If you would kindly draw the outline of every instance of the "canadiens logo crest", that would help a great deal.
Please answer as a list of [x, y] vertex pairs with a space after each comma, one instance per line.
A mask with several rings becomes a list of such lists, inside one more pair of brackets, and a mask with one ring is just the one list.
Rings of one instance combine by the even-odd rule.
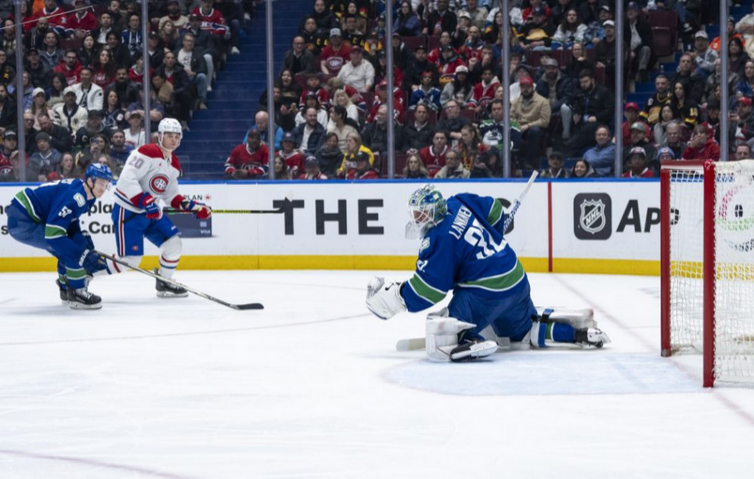
[[583, 230], [591, 234], [599, 233], [606, 226], [605, 210], [605, 206], [601, 199], [594, 201], [584, 200], [580, 206], [581, 212], [580, 219], [580, 223]]
[[150, 181], [150, 187], [155, 193], [160, 194], [165, 193], [169, 183], [169, 178], [166, 176], [161, 174], [153, 177]]

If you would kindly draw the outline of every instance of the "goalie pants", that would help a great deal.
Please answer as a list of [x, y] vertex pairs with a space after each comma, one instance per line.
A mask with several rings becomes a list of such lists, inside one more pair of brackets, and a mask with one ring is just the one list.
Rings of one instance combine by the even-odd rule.
[[79, 262], [82, 254], [88, 247], [88, 242], [81, 232], [79, 228], [69, 228], [67, 238], [73, 242], [77, 248], [66, 247], [60, 240], [45, 240], [45, 224], [34, 222], [20, 206], [14, 202], [5, 209], [8, 216], [8, 232], [16, 241], [36, 248], [45, 250], [57, 259], [57, 270], [61, 281], [66, 281], [72, 288], [77, 289], [85, 287], [86, 272]]
[[164, 215], [155, 221], [147, 218], [145, 213], [135, 213], [124, 208], [116, 203], [113, 208], [112, 216], [115, 232], [117, 252], [118, 256], [144, 256], [144, 237], [159, 248], [167, 240], [178, 234], [178, 230], [172, 222]]
[[511, 289], [495, 293], [475, 288], [455, 288], [453, 297], [448, 307], [450, 316], [463, 321], [475, 324], [474, 333], [478, 334], [488, 326], [491, 326], [496, 335], [500, 337], [508, 337], [511, 341], [520, 342], [532, 328], [532, 317], [537, 317], [537, 312], [530, 295], [530, 287], [526, 274], [523, 279]]

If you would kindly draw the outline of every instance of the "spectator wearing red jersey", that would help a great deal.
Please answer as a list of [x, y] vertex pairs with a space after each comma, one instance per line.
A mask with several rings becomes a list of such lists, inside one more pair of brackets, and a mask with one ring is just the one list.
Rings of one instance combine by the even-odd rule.
[[67, 24], [67, 31], [73, 33], [76, 38], [82, 38], [97, 28], [97, 19], [90, 9], [83, 8], [86, 6], [84, 0], [74, 0], [72, 3], [75, 11], [68, 17]]
[[438, 66], [438, 73], [440, 77], [439, 82], [442, 86], [452, 81], [455, 77], [456, 70], [462, 67], [466, 67], [464, 60], [458, 55], [457, 55], [452, 46], [447, 45], [440, 48], [441, 55], [440, 62]]
[[77, 51], [70, 49], [66, 51], [63, 62], [60, 63], [52, 70], [56, 73], [60, 73], [65, 77], [68, 86], [70, 86], [80, 82], [80, 75], [82, 66], [78, 58]]
[[652, 178], [655, 176], [653, 171], [648, 168], [648, 160], [644, 148], [640, 147], [633, 147], [630, 152], [629, 169], [621, 176], [624, 178]]
[[228, 39], [230, 38], [230, 31], [221, 12], [214, 8], [214, 0], [201, 0], [201, 5], [195, 8], [191, 13], [192, 16], [196, 15], [200, 18], [201, 24], [201, 29], [211, 34], [221, 38]]
[[540, 7], [544, 9], [544, 16], [549, 20], [551, 13], [549, 6], [542, 0], [530, 0], [529, 4], [529, 8], [522, 9], [521, 15], [522, 13], [522, 18], [525, 23], [531, 20], [534, 8]]
[[321, 105], [328, 105], [330, 102], [330, 95], [326, 89], [321, 86], [320, 74], [316, 73], [312, 73], [307, 76], [306, 88], [302, 91], [299, 104], [299, 108], [305, 108], [306, 97], [311, 94], [315, 94]]
[[330, 30], [330, 40], [329, 45], [322, 50], [320, 68], [322, 72], [327, 75], [337, 75], [342, 67], [350, 58], [351, 46], [342, 40], [341, 31], [338, 27]]
[[329, 178], [320, 171], [319, 162], [315, 156], [308, 156], [305, 161], [305, 172], [298, 177], [299, 180], [326, 180]]
[[62, 8], [57, 6], [57, 0], [44, 0], [44, 7], [33, 16], [33, 21], [32, 26], [35, 26], [37, 21], [41, 18], [46, 17], [48, 18], [49, 28], [54, 31], [59, 35], [64, 34], [68, 26], [68, 21], [69, 17]]
[[446, 156], [449, 150], [448, 143], [448, 133], [443, 130], [436, 130], [432, 140], [432, 145], [425, 147], [420, 150], [420, 156], [431, 177], [432, 177], [446, 164]]
[[304, 169], [304, 155], [296, 149], [297, 146], [295, 138], [291, 132], [286, 132], [283, 136], [281, 142], [281, 149], [276, 154], [276, 158], [281, 158], [287, 166], [292, 178], [296, 178]]
[[379, 179], [379, 175], [370, 163], [370, 157], [368, 153], [361, 151], [355, 155], [353, 167], [349, 169], [345, 179], [349, 180], [356, 180]]
[[709, 130], [704, 124], [697, 124], [694, 128], [691, 138], [686, 149], [682, 155], [682, 160], [713, 160], [718, 161], [720, 158], [720, 147], [714, 139], [709, 137]]
[[[369, 111], [366, 120], [367, 124], [372, 123], [375, 119], [379, 111], [379, 107], [387, 102], [387, 82], [381, 81], [375, 90], [376, 95], [373, 100], [372, 106]], [[395, 121], [401, 124], [403, 123], [404, 106], [403, 103], [403, 93], [401, 89], [396, 87], [393, 91], [394, 111], [394, 117]]]
[[469, 109], [474, 109], [478, 115], [494, 98], [496, 89], [501, 85], [494, 73], [494, 70], [492, 66], [485, 66], [482, 70], [482, 80], [474, 86], [473, 93], [471, 99], [467, 105]]
[[439, 46], [428, 53], [427, 57], [427, 61], [437, 66], [439, 66], [441, 59], [441, 51], [442, 47], [447, 46], [453, 48], [452, 43], [452, 38], [450, 32], [443, 32], [439, 38]]
[[267, 171], [269, 151], [267, 145], [262, 142], [258, 131], [252, 129], [247, 136], [247, 143], [238, 146], [233, 149], [225, 164], [225, 175], [230, 178], [239, 179], [252, 179], [264, 177]]

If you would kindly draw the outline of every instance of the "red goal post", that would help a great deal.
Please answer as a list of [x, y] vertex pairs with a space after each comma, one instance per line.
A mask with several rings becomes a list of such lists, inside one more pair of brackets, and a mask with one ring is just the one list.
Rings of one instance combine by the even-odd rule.
[[754, 385], [754, 161], [730, 162], [698, 161], [668, 161], [661, 164], [661, 355], [668, 356], [678, 353], [703, 352], [703, 385], [710, 388], [718, 381]]

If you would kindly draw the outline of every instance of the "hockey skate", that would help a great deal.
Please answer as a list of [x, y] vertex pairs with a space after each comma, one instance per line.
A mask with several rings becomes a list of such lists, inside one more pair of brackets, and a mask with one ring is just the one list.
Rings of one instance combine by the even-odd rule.
[[575, 344], [587, 347], [589, 346], [597, 348], [602, 348], [604, 344], [610, 343], [611, 341], [607, 334], [596, 328], [584, 328], [582, 329], [577, 329], [575, 333]]
[[479, 340], [467, 340], [450, 350], [449, 357], [452, 362], [460, 362], [471, 361], [488, 356], [496, 352], [498, 348], [497, 343], [493, 341]]
[[[165, 298], [170, 298], [187, 297], [188, 293], [186, 289], [176, 286], [164, 281], [157, 279], [156, 282], [156, 293], [158, 297]], [[159, 274], [157, 268], [154, 271], [155, 274]]]
[[101, 301], [101, 297], [90, 292], [85, 288], [74, 289], [69, 287], [67, 290], [67, 300], [68, 304], [71, 309], [100, 309], [102, 306]]
[[61, 280], [57, 278], [56, 283], [59, 289], [59, 293], [61, 302], [64, 306], [69, 304], [68, 297], [68, 289], [64, 283], [60, 281]]

